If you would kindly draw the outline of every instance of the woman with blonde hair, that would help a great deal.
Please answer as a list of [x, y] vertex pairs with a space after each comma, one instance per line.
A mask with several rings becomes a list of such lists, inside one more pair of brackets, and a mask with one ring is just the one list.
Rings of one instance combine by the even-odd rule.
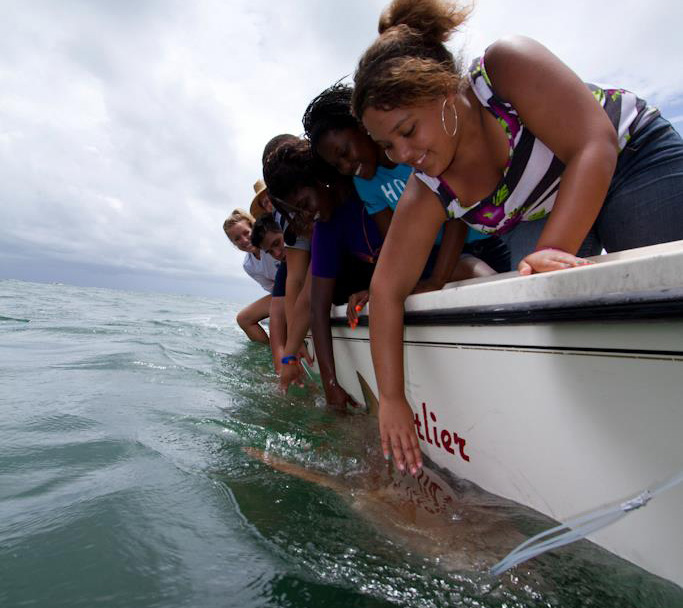
[[658, 111], [629, 91], [586, 84], [544, 46], [525, 37], [511, 37], [495, 42], [465, 71], [444, 44], [468, 16], [468, 8], [440, 0], [396, 0], [381, 14], [378, 37], [361, 58], [354, 79], [353, 112], [391, 160], [414, 168], [384, 244], [371, 287], [371, 304], [383, 314], [370, 316], [371, 348], [380, 396], [380, 430], [386, 458], [393, 454], [399, 468], [414, 472], [422, 463], [411, 410], [405, 396], [403, 370], [403, 303], [417, 281], [438, 229], [448, 218], [485, 233], [501, 236], [511, 250], [512, 264], [523, 274], [564, 269], [587, 263], [582, 256], [630, 248], [683, 239], [683, 140]]
[[268, 335], [260, 324], [262, 320], [268, 317], [270, 313], [271, 295], [273, 290], [275, 277], [279, 263], [270, 255], [253, 246], [251, 242], [251, 235], [255, 220], [251, 214], [241, 209], [235, 209], [225, 221], [223, 225], [224, 232], [231, 242], [241, 251], [246, 253], [243, 264], [244, 271], [264, 288], [269, 294], [254, 302], [240, 311], [237, 316], [237, 322], [248, 337], [253, 341], [268, 345], [270, 344]]

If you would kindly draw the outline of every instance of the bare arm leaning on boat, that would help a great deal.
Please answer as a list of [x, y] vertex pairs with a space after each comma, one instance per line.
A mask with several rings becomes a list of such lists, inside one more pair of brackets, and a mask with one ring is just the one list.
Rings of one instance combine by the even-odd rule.
[[557, 269], [546, 264], [545, 258], [553, 255], [553, 250], [542, 250], [548, 246], [573, 255], [577, 252], [596, 219], [606, 196], [616, 165], [618, 151], [617, 134], [607, 115], [586, 86], [573, 71], [541, 44], [529, 38], [515, 36], [495, 43], [488, 48], [485, 55], [487, 70], [498, 94], [516, 108], [521, 119], [535, 136], [545, 143], [565, 165], [556, 201], [536, 246], [537, 251], [525, 257], [518, 268], [522, 274]]

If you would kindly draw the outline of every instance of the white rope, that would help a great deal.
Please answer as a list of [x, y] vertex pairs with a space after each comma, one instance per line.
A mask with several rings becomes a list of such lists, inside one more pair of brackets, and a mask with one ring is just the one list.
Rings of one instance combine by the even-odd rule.
[[490, 573], [496, 576], [517, 565], [546, 552], [571, 543], [612, 524], [624, 517], [631, 512], [645, 506], [657, 495], [683, 482], [683, 470], [679, 474], [650, 490], [646, 490], [634, 497], [616, 505], [600, 508], [542, 532], [522, 543], [491, 568]]

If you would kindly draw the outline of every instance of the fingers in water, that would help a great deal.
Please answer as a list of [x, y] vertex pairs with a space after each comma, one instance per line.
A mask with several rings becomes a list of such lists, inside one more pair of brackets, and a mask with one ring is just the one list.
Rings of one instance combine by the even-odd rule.
[[396, 437], [392, 442], [393, 459], [397, 467], [401, 472], [405, 471], [405, 464], [403, 450], [401, 444], [400, 438]]
[[413, 432], [410, 438], [412, 453], [413, 451], [413, 455], [416, 465], [417, 469], [421, 469], [423, 465], [422, 457], [422, 453], [417, 438]]
[[410, 435], [405, 435], [401, 437], [402, 450], [406, 460], [406, 465], [412, 476], [415, 475], [421, 463], [421, 458], [416, 456], [414, 449], [413, 451], [412, 439]]
[[381, 433], [381, 445], [385, 460], [390, 460], [391, 458], [390, 443], [387, 436], [383, 433]]

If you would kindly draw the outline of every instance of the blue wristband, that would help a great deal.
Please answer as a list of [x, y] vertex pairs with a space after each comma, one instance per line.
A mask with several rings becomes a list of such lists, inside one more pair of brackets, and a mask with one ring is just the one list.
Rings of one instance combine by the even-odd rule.
[[298, 362], [298, 357], [294, 355], [287, 355], [289, 356], [282, 357], [281, 362], [283, 364], [287, 364], [294, 363]]

